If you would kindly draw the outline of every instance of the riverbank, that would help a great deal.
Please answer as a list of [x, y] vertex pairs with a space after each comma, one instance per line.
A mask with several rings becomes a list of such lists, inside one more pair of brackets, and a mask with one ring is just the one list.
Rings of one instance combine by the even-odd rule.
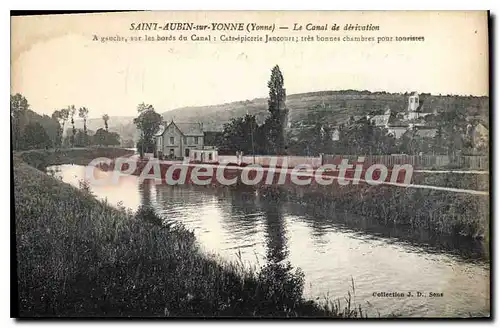
[[[147, 208], [142, 208], [135, 213], [121, 209], [116, 209], [104, 202], [98, 201], [84, 189], [79, 190], [52, 177], [20, 161], [18, 156], [14, 161], [15, 218], [18, 273], [19, 313], [21, 317], [48, 316], [134, 316], [247, 316], [251, 317], [304, 316], [357, 317], [363, 314], [349, 303], [344, 307], [337, 303], [322, 305], [303, 299], [304, 276], [283, 263], [269, 263], [258, 272], [245, 270], [237, 264], [223, 263], [202, 253], [198, 247], [193, 233], [180, 226], [169, 225]], [[42, 158], [37, 164], [46, 163], [51, 156], [42, 152], [27, 154], [27, 159]], [[58, 159], [90, 161], [83, 153], [77, 152], [78, 159], [70, 159], [70, 152]]]
[[50, 165], [70, 164], [81, 165], [86, 165], [96, 158], [103, 157], [111, 158], [126, 157], [134, 155], [135, 151], [130, 149], [109, 147], [91, 147], [87, 148], [68, 148], [43, 150], [42, 149], [14, 152], [13, 155], [15, 161], [22, 161], [38, 169], [43, 170]]
[[316, 212], [322, 215], [332, 215], [340, 211], [367, 217], [387, 227], [398, 227], [417, 232], [454, 237], [465, 237], [472, 240], [481, 239], [489, 246], [489, 196], [475, 195], [428, 189], [406, 188], [388, 185], [372, 186], [364, 184], [347, 186], [340, 188], [333, 188], [326, 186], [298, 186], [294, 185], [278, 186], [266, 186], [260, 189], [261, 194], [272, 199], [285, 199], [306, 204]]

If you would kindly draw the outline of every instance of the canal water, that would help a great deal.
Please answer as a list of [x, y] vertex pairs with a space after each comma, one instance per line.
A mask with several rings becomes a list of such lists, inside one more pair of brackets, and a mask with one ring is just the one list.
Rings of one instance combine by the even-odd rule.
[[[138, 183], [138, 177], [128, 176], [121, 179], [120, 184], [103, 186], [89, 185], [93, 194], [113, 205], [119, 204], [135, 210], [140, 204], [149, 204], [166, 219], [180, 222], [194, 231], [200, 243], [207, 253], [216, 254], [226, 261], [241, 261], [248, 267], [260, 268], [270, 258], [289, 261], [293, 266], [302, 270], [306, 279], [305, 296], [311, 299], [343, 299], [349, 291], [353, 293], [352, 284], [354, 280], [354, 301], [359, 304], [372, 316], [382, 315], [446, 317], [489, 315], [489, 262], [482, 258], [482, 248], [458, 242], [439, 242], [431, 238], [405, 238], [403, 234], [374, 225], [367, 220], [345, 213], [323, 216], [304, 204], [287, 201], [276, 203], [257, 193], [232, 189], [195, 186], [170, 186]], [[75, 186], [85, 177], [85, 166], [62, 165], [49, 168], [54, 175]], [[411, 293], [414, 297], [383, 297], [384, 293]], [[464, 255], [460, 247], [467, 248], [469, 255]], [[417, 291], [426, 296], [417, 297]], [[431, 293], [443, 296], [431, 297]], [[99, 171], [103, 175], [112, 173]]]

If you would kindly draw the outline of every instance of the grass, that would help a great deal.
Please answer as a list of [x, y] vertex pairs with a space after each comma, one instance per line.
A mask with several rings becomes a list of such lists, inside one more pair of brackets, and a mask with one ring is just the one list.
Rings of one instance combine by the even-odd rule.
[[457, 235], [473, 238], [485, 238], [488, 242], [489, 230], [489, 197], [481, 195], [460, 194], [451, 192], [425, 189], [404, 188], [386, 185], [372, 186], [364, 184], [344, 186], [303, 186], [287, 185], [282, 187], [268, 186], [263, 191], [270, 197], [283, 197], [313, 206], [314, 210], [327, 214], [342, 211], [371, 218], [386, 226], [405, 226], [412, 230], [424, 230], [432, 233], [452, 236]]
[[77, 317], [81, 316], [112, 317], [214, 316], [283, 317], [309, 316], [320, 317], [359, 317], [365, 314], [353, 304], [350, 295], [345, 306], [338, 302], [316, 303], [303, 298], [304, 275], [299, 270], [293, 270], [289, 264], [270, 262], [258, 271], [246, 270], [234, 263], [224, 263], [201, 252], [192, 232], [157, 216], [152, 209], [143, 206], [135, 214], [129, 210], [113, 208], [105, 202], [96, 200], [83, 185], [81, 190], [64, 183], [16, 159], [14, 169], [15, 221], [19, 299], [19, 316]]
[[485, 191], [489, 191], [489, 184], [490, 174], [475, 174], [453, 173], [434, 173], [414, 172], [412, 176], [412, 184], [418, 184], [447, 187], [472, 190]]

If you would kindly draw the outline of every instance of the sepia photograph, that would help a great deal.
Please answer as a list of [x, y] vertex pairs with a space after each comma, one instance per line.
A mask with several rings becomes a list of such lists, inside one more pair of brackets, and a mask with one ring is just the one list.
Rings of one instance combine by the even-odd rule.
[[411, 318], [491, 318], [490, 143], [490, 12], [482, 11], [131, 11], [90, 13], [30, 14], [11, 12], [10, 154], [12, 182], [11, 254], [15, 275], [11, 276], [11, 316], [18, 318], [303, 318], [358, 319]]

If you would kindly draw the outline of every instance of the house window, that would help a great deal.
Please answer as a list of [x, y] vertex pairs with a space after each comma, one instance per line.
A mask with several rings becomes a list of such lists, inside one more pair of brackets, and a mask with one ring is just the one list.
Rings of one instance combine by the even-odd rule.
[[209, 161], [212, 161], [212, 153], [209, 153], [208, 158]]
[[170, 137], [170, 144], [172, 144], [173, 145], [175, 141], [175, 138], [174, 137]]
[[198, 137], [194, 137], [194, 144], [198, 144]]
[[183, 139], [183, 143], [186, 144], [187, 143], [187, 139], [184, 135]]

